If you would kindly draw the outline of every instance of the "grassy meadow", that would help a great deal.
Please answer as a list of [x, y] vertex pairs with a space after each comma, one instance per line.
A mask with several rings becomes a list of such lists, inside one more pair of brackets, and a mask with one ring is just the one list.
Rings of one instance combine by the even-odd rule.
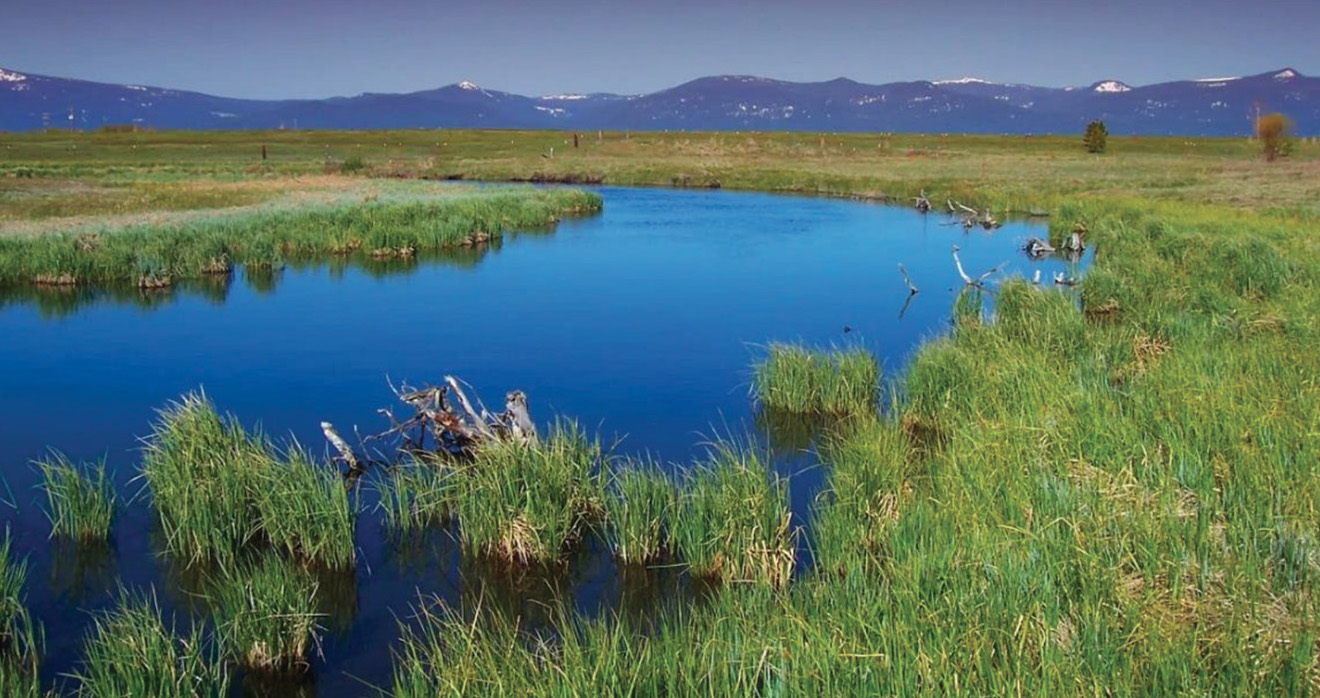
[[[460, 613], [423, 598], [401, 624], [391, 694], [402, 696], [766, 696], [837, 695], [1239, 696], [1320, 694], [1320, 196], [1320, 147], [1301, 142], [1290, 157], [1268, 164], [1248, 139], [1111, 138], [1105, 155], [1087, 155], [1078, 137], [979, 137], [860, 134], [582, 134], [577, 150], [564, 132], [0, 134], [0, 245], [72, 244], [93, 225], [205, 209], [203, 218], [171, 218], [179, 233], [120, 231], [138, 263], [155, 242], [209, 240], [200, 230], [252, 215], [292, 191], [358, 192], [393, 179], [519, 180], [732, 188], [907, 200], [922, 190], [1010, 216], [1047, 213], [1056, 242], [1083, 223], [1096, 260], [1074, 295], [1014, 280], [995, 287], [993, 315], [965, 311], [883, 386], [871, 363], [786, 347], [766, 361], [756, 383], [767, 406], [837, 416], [817, 442], [828, 485], [812, 506], [809, 568], [798, 557], [785, 489], [755, 451], [721, 444], [685, 478], [672, 478], [647, 464], [614, 460], [577, 429], [565, 426], [540, 445], [495, 448], [451, 473], [410, 464], [382, 486], [386, 528], [404, 532], [456, 518], [469, 551], [515, 562], [554, 562], [587, 536], [601, 535], [622, 563], [680, 564], [718, 584], [710, 599], [665, 613], [653, 626], [563, 614], [555, 633], [540, 633], [499, 612]], [[295, 450], [281, 451], [194, 395], [163, 411], [144, 457], [145, 482], [174, 555], [248, 570], [261, 553], [280, 557], [222, 593], [225, 655], [248, 666], [297, 664], [315, 647], [314, 589], [297, 565], [351, 566], [354, 502], [324, 465]], [[178, 682], [222, 690], [209, 644], [177, 639], [147, 602], [127, 600], [125, 610], [99, 618], [80, 680], [88, 695], [176, 695]], [[242, 247], [164, 258], [165, 269], [195, 269], [221, 251], [238, 263], [293, 254], [272, 241], [259, 256]], [[543, 218], [592, 207], [590, 196], [518, 203]], [[0, 661], [35, 662], [25, 641], [0, 645]], [[177, 669], [177, 674], [126, 676], [122, 667], [143, 661]], [[20, 598], [21, 562], [6, 560], [5, 598]], [[375, 203], [359, 201], [336, 210], [352, 228]], [[248, 627], [245, 617], [287, 613], [289, 625]], [[325, 254], [333, 234], [289, 236]], [[258, 582], [271, 588], [272, 612], [249, 602]], [[362, 249], [427, 243], [363, 237]], [[855, 371], [862, 387], [820, 388]], [[802, 371], [771, 371], [793, 351]], [[414, 202], [371, 215], [412, 215]]]

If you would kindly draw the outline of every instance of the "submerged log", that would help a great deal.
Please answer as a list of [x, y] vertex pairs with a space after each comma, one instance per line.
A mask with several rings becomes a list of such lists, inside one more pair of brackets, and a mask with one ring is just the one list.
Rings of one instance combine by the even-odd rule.
[[1040, 238], [1031, 238], [1024, 247], [1025, 252], [1030, 256], [1037, 258], [1042, 257], [1055, 251], [1055, 248], [1046, 241]]

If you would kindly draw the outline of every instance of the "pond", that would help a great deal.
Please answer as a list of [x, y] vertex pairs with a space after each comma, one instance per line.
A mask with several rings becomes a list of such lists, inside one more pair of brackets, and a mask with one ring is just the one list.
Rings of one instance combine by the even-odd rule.
[[[1046, 237], [1044, 227], [1014, 222], [992, 232], [952, 225], [945, 216], [855, 201], [731, 192], [603, 188], [604, 214], [560, 223], [554, 232], [513, 233], [489, 248], [412, 262], [292, 265], [270, 277], [235, 273], [232, 281], [144, 296], [140, 291], [30, 291], [0, 299], [0, 460], [5, 481], [0, 516], [29, 562], [28, 605], [46, 629], [46, 677], [76, 670], [91, 611], [112, 607], [118, 587], [155, 588], [164, 611], [187, 619], [196, 580], [162, 556], [153, 514], [141, 497], [119, 513], [108, 550], [77, 550], [52, 545], [32, 461], [55, 448], [78, 460], [106, 459], [125, 498], [139, 492], [138, 451], [158, 408], [199, 387], [222, 409], [322, 452], [321, 420], [370, 434], [386, 427], [375, 410], [394, 402], [387, 380], [422, 385], [452, 374], [470, 383], [488, 404], [501, 404], [505, 390], [524, 389], [538, 422], [571, 416], [619, 453], [648, 454], [680, 466], [702, 453], [702, 443], [722, 435], [765, 437], [780, 446], [775, 463], [789, 479], [794, 516], [802, 523], [823, 476], [814, 459], [792, 435], [778, 439], [749, 396], [751, 364], [773, 340], [868, 348], [893, 378], [920, 342], [947, 330], [954, 299], [963, 286], [950, 252], [955, 243], [972, 276], [1006, 261], [1005, 275], [1077, 275], [1088, 260], [1028, 259], [1020, 250], [1030, 237]], [[367, 494], [358, 526], [359, 561], [353, 576], [321, 580], [321, 595], [336, 604], [308, 695], [362, 695], [389, 682], [391, 646], [418, 593], [437, 594], [451, 603], [561, 601], [586, 613], [649, 608], [656, 597], [681, 598], [695, 591], [673, 571], [633, 579], [619, 573], [597, 543], [589, 546], [563, 575], [510, 580], [463, 559], [447, 532], [405, 545], [389, 544]], [[922, 291], [910, 297], [898, 264]]]

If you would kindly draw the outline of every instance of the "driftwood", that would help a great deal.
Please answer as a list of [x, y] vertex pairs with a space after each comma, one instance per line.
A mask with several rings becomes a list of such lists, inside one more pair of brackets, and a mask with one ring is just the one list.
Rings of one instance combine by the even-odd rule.
[[909, 296], [919, 293], [919, 288], [914, 285], [909, 276], [903, 264], [899, 262], [898, 267], [909, 290]]
[[998, 272], [1007, 262], [997, 265], [974, 279], [968, 275], [963, 266], [960, 259], [959, 254], [960, 249], [958, 245], [952, 245], [952, 253], [958, 273], [962, 278], [967, 286], [972, 286], [986, 290], [985, 283], [989, 277]]
[[397, 418], [393, 408], [382, 408], [377, 411], [390, 422], [387, 430], [360, 440], [363, 445], [375, 442], [387, 443], [383, 457], [373, 459], [354, 451], [329, 422], [321, 422], [323, 433], [341, 462], [348, 468], [347, 477], [354, 479], [366, 472], [371, 464], [393, 464], [404, 458], [422, 456], [468, 457], [482, 444], [506, 441], [526, 443], [538, 441], [537, 429], [529, 412], [527, 395], [519, 389], [507, 393], [504, 412], [493, 414], [478, 402], [475, 407], [457, 377], [445, 376], [443, 385], [414, 388], [407, 385], [390, 387], [396, 398], [413, 413], [404, 420]]
[[961, 223], [966, 231], [978, 225], [989, 231], [1003, 225], [995, 218], [991, 209], [981, 211], [948, 198], [946, 202], [950, 215], [961, 216]]
[[928, 212], [931, 208], [931, 203], [924, 190], [921, 191], [919, 196], [914, 198], [915, 205], [918, 211], [923, 213]]
[[1028, 241], [1024, 247], [1024, 251], [1030, 256], [1034, 258], [1039, 258], [1054, 252], [1055, 248], [1050, 245], [1048, 241], [1038, 238], [1033, 237]]

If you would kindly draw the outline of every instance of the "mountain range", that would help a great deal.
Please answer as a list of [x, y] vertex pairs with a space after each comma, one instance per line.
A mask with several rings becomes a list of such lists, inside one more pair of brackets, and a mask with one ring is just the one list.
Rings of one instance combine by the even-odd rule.
[[532, 97], [486, 89], [467, 81], [435, 89], [403, 94], [364, 93], [357, 96], [293, 100], [235, 99], [164, 88], [102, 83], [0, 70], [0, 131], [29, 131], [50, 127], [87, 129], [130, 124], [159, 129], [274, 129], [487, 128], [625, 130], [1012, 133], [1079, 133], [1091, 119], [1104, 119], [1110, 133], [1153, 135], [1249, 135], [1257, 113], [1282, 112], [1293, 118], [1298, 134], [1320, 134], [1320, 80], [1287, 68], [1258, 75], [1189, 80], [1134, 86], [1109, 78], [1084, 87], [1059, 88], [989, 82], [973, 78], [868, 85], [844, 78], [824, 82], [798, 83], [748, 76], [708, 76], [665, 90], [641, 95], [567, 94]]

